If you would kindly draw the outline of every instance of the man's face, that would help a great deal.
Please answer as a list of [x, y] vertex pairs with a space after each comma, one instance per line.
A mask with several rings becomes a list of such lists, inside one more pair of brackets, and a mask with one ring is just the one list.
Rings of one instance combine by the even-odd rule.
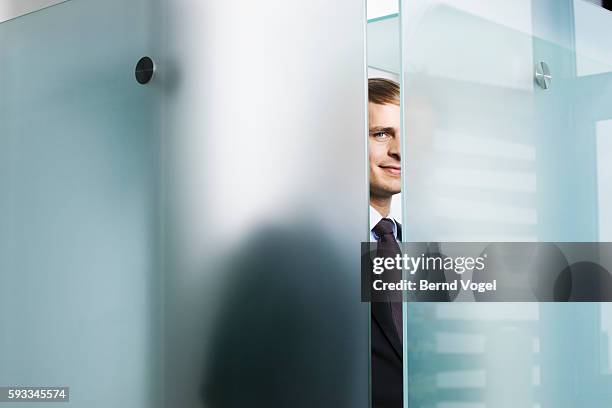
[[368, 145], [369, 161], [370, 195], [378, 197], [389, 197], [401, 191], [400, 142], [400, 106], [393, 104], [380, 104], [368, 103], [369, 125], [369, 141]]

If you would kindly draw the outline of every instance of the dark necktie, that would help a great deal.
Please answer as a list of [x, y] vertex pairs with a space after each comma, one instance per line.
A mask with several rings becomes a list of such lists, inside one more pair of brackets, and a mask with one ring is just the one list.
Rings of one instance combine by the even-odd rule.
[[[398, 254], [402, 254], [398, 243], [395, 237], [395, 225], [394, 221], [388, 218], [382, 218], [372, 230], [376, 237], [378, 243], [377, 248], [377, 257], [390, 257], [394, 258]], [[401, 342], [403, 337], [402, 324], [402, 302], [392, 301], [390, 305], [393, 321], [397, 331], [398, 336]], [[400, 282], [401, 277], [401, 270], [394, 270], [392, 281]], [[397, 297], [401, 299], [400, 295]]]

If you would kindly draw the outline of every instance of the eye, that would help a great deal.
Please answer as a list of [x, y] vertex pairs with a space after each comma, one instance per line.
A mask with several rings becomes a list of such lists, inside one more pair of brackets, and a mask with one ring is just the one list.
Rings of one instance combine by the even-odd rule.
[[372, 133], [372, 136], [378, 141], [384, 141], [388, 140], [391, 136], [388, 132], [384, 131], [380, 131], [378, 132]]

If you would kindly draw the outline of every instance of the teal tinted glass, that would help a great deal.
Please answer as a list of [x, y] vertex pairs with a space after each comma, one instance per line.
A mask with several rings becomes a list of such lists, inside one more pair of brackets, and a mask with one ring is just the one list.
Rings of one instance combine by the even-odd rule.
[[[612, 13], [587, 1], [442, 1], [402, 1], [403, 150], [404, 241], [606, 241], [610, 239], [611, 145], [612, 68], [608, 42]], [[608, 303], [563, 304], [513, 303], [483, 304], [406, 304], [404, 358], [406, 406], [455, 408], [498, 407], [543, 407], [610, 406], [610, 343], [608, 339], [612, 319]], [[550, 71], [550, 82], [541, 84], [536, 81], [536, 67], [541, 67], [544, 62]]]
[[149, 14], [146, 1], [69, 1], [0, 24], [0, 327], [0, 386], [70, 386], [70, 407], [156, 407], [160, 372], [157, 271], [156, 254], [157, 160], [159, 145], [156, 134], [153, 89], [138, 85], [134, 79], [134, 67], [138, 58], [150, 52], [148, 36]]

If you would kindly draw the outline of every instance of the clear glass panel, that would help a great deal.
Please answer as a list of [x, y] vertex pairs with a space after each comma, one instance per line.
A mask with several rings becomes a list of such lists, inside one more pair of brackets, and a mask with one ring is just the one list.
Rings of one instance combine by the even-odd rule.
[[[593, 241], [610, 239], [609, 195], [611, 178], [610, 121], [612, 117], [612, 80], [607, 41], [612, 12], [581, 0], [461, 1], [425, 0], [402, 2], [403, 90], [404, 133], [403, 162], [404, 220], [406, 241]], [[612, 320], [607, 303], [569, 304], [407, 304], [405, 363], [407, 406], [456, 408], [497, 407], [542, 407], [609, 406], [612, 398], [607, 391], [611, 385], [608, 335]], [[534, 81], [534, 69], [541, 61], [548, 65], [552, 78], [547, 90]]]
[[140, 86], [134, 79], [134, 67], [138, 58], [151, 52], [148, 33], [151, 22], [147, 0], [126, 1], [70, 1], [0, 24], [0, 326], [0, 385], [69, 386], [71, 407], [153, 407], [160, 402], [161, 358], [160, 292], [157, 257], [158, 157], [159, 149], [153, 88]]
[[368, 21], [367, 28], [367, 60], [370, 71], [369, 77], [374, 77], [373, 72], [383, 77], [387, 74], [391, 74], [397, 77], [399, 76], [401, 62], [400, 37], [400, 23], [399, 14], [395, 13], [390, 15], [377, 18]]

